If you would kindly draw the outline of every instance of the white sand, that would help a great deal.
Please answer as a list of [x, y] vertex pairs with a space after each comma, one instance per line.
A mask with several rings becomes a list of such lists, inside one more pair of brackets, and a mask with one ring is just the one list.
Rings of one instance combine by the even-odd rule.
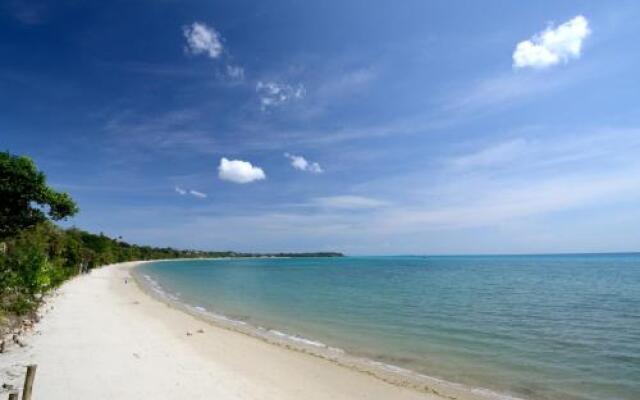
[[[323, 359], [270, 344], [255, 338], [206, 323], [153, 299], [141, 291], [130, 277], [130, 269], [134, 262], [102, 268], [66, 283], [52, 302], [54, 307], [37, 326], [38, 333], [27, 339], [29, 345], [23, 349], [12, 347], [8, 353], [0, 355], [0, 371], [4, 382], [19, 383], [23, 377], [6, 375], [23, 370], [28, 363], [38, 364], [34, 393], [34, 400], [101, 399], [258, 399], [262, 400], [343, 399], [437, 399], [441, 397], [390, 384], [364, 373], [353, 370]], [[125, 276], [130, 282], [124, 285]]]

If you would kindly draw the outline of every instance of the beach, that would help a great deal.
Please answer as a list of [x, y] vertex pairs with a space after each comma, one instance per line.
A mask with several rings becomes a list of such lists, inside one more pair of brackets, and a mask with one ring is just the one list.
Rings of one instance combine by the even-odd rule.
[[428, 392], [430, 387], [421, 391], [388, 383], [367, 373], [344, 367], [327, 360], [267, 343], [259, 339], [213, 325], [150, 297], [132, 280], [131, 269], [138, 263], [124, 263], [98, 269], [65, 283], [44, 307], [42, 320], [25, 339], [26, 347], [12, 346], [0, 359], [3, 381], [21, 387], [23, 377], [18, 375], [29, 364], [37, 364], [33, 399], [57, 400], [73, 398], [84, 399], [262, 399], [439, 399], [444, 397]]

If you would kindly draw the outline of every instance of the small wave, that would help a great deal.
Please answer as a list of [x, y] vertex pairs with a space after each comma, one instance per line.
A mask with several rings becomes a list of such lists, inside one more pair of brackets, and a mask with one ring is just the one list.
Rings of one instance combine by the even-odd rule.
[[171, 293], [167, 291], [156, 281], [148, 275], [143, 275], [143, 276], [149, 288], [158, 295], [168, 299], [172, 301], [176, 302], [180, 300], [180, 293], [176, 292], [177, 293]]
[[211, 313], [212, 317], [220, 321], [222, 321], [236, 325], [248, 325], [246, 322], [241, 320], [230, 318], [224, 315]]
[[391, 364], [369, 359], [366, 359], [370, 365], [397, 375], [409, 378], [413, 377], [423, 381], [436, 383], [439, 386], [452, 388], [466, 392], [470, 392], [478, 396], [483, 399], [500, 400], [524, 400], [523, 398], [512, 396], [511, 395], [480, 387], [469, 386], [464, 384], [453, 382], [433, 376], [422, 374], [415, 371]]
[[323, 348], [328, 348], [330, 347], [321, 342], [310, 339], [297, 335], [292, 335], [276, 330], [271, 329], [268, 332], [273, 335], [292, 341], [312, 346]]
[[208, 313], [208, 312], [205, 307], [199, 306], [192, 306], [192, 309], [198, 312], [203, 313]]
[[183, 304], [194, 313], [207, 317], [216, 321], [222, 323], [233, 325], [246, 325], [248, 324], [244, 321], [239, 320], [230, 318], [224, 315], [215, 313], [210, 311], [202, 306], [197, 305]]
[[405, 374], [414, 374], [414, 372], [408, 369], [404, 368], [394, 365], [377, 361], [370, 360], [370, 364], [374, 365], [389, 371], [391, 372]]
[[469, 389], [472, 393], [477, 394], [488, 397], [492, 399], [503, 400], [523, 400], [522, 398], [511, 396], [503, 393], [499, 393], [489, 389], [475, 387]]
[[153, 279], [148, 275], [144, 275], [144, 277], [148, 284], [151, 289], [156, 292], [160, 294], [165, 295], [166, 293], [158, 282]]

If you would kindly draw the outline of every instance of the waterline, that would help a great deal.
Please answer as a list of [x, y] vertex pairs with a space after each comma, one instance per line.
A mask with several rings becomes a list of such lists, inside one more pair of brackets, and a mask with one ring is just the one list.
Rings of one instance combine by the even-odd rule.
[[[633, 399], [637, 390], [638, 365], [633, 362], [640, 353], [638, 318], [637, 314], [640, 256], [595, 256], [527, 257], [473, 258], [362, 257], [337, 260], [226, 260], [149, 264], [140, 268], [171, 294], [180, 293], [179, 302], [214, 315], [212, 319], [233, 324], [232, 328], [289, 347], [302, 347], [303, 351], [357, 364], [356, 368], [383, 370], [386, 379], [399, 380], [399, 384], [430, 388], [443, 382], [460, 382], [456, 389], [464, 388], [475, 393], [500, 393], [517, 398], [582, 399], [608, 398]], [[344, 353], [330, 353], [329, 347]]]
[[164, 303], [198, 318], [215, 326], [250, 336], [287, 349], [300, 352], [332, 362], [344, 367], [359, 371], [391, 384], [441, 396], [445, 398], [456, 399], [461, 394], [466, 398], [471, 398], [479, 400], [525, 400], [521, 398], [484, 388], [470, 386], [423, 374], [392, 364], [350, 354], [341, 348], [333, 347], [319, 341], [295, 334], [290, 334], [271, 328], [250, 324], [246, 321], [232, 318], [217, 312], [210, 311], [201, 306], [196, 306], [181, 301], [179, 294], [170, 293], [148, 275], [140, 273], [134, 269], [132, 274], [140, 288], [149, 295]]

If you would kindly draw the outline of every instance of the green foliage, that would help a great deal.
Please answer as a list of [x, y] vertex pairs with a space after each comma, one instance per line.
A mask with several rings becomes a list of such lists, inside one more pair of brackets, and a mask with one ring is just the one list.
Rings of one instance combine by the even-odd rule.
[[21, 315], [35, 310], [43, 294], [79, 273], [111, 263], [140, 260], [209, 257], [256, 257], [260, 256], [279, 257], [317, 257], [338, 256], [342, 254], [325, 252], [313, 253], [276, 253], [270, 254], [225, 252], [209, 252], [133, 245], [121, 240], [111, 238], [103, 234], [93, 234], [76, 228], [62, 229], [49, 222], [45, 222], [23, 231], [5, 240], [6, 252], [0, 252], [0, 315], [4, 312]]
[[0, 252], [0, 314], [4, 311], [20, 315], [33, 311], [37, 306], [42, 295], [51, 289], [56, 287], [72, 276], [106, 264], [125, 261], [180, 258], [230, 256], [231, 252], [203, 252], [133, 245], [101, 234], [94, 234], [74, 228], [62, 229], [49, 222], [45, 222], [25, 230], [5, 240], [6, 252]]
[[22, 315], [35, 311], [44, 293], [75, 275], [106, 264], [136, 260], [207, 257], [298, 256], [305, 257], [342, 256], [338, 253], [290, 253], [256, 254], [228, 252], [209, 252], [133, 245], [126, 242], [108, 237], [101, 233], [97, 235], [74, 228], [62, 229], [54, 225], [50, 220], [61, 220], [78, 212], [77, 204], [65, 193], [59, 193], [47, 186], [44, 174], [38, 170], [31, 159], [0, 151], [0, 325], [7, 314]]
[[7, 152], [0, 152], [0, 240], [15, 234], [21, 230], [31, 227], [43, 222], [49, 218], [53, 220], [61, 220], [78, 212], [78, 208], [68, 194], [58, 192], [47, 186], [45, 174], [39, 171], [33, 161], [27, 157], [13, 155]]

